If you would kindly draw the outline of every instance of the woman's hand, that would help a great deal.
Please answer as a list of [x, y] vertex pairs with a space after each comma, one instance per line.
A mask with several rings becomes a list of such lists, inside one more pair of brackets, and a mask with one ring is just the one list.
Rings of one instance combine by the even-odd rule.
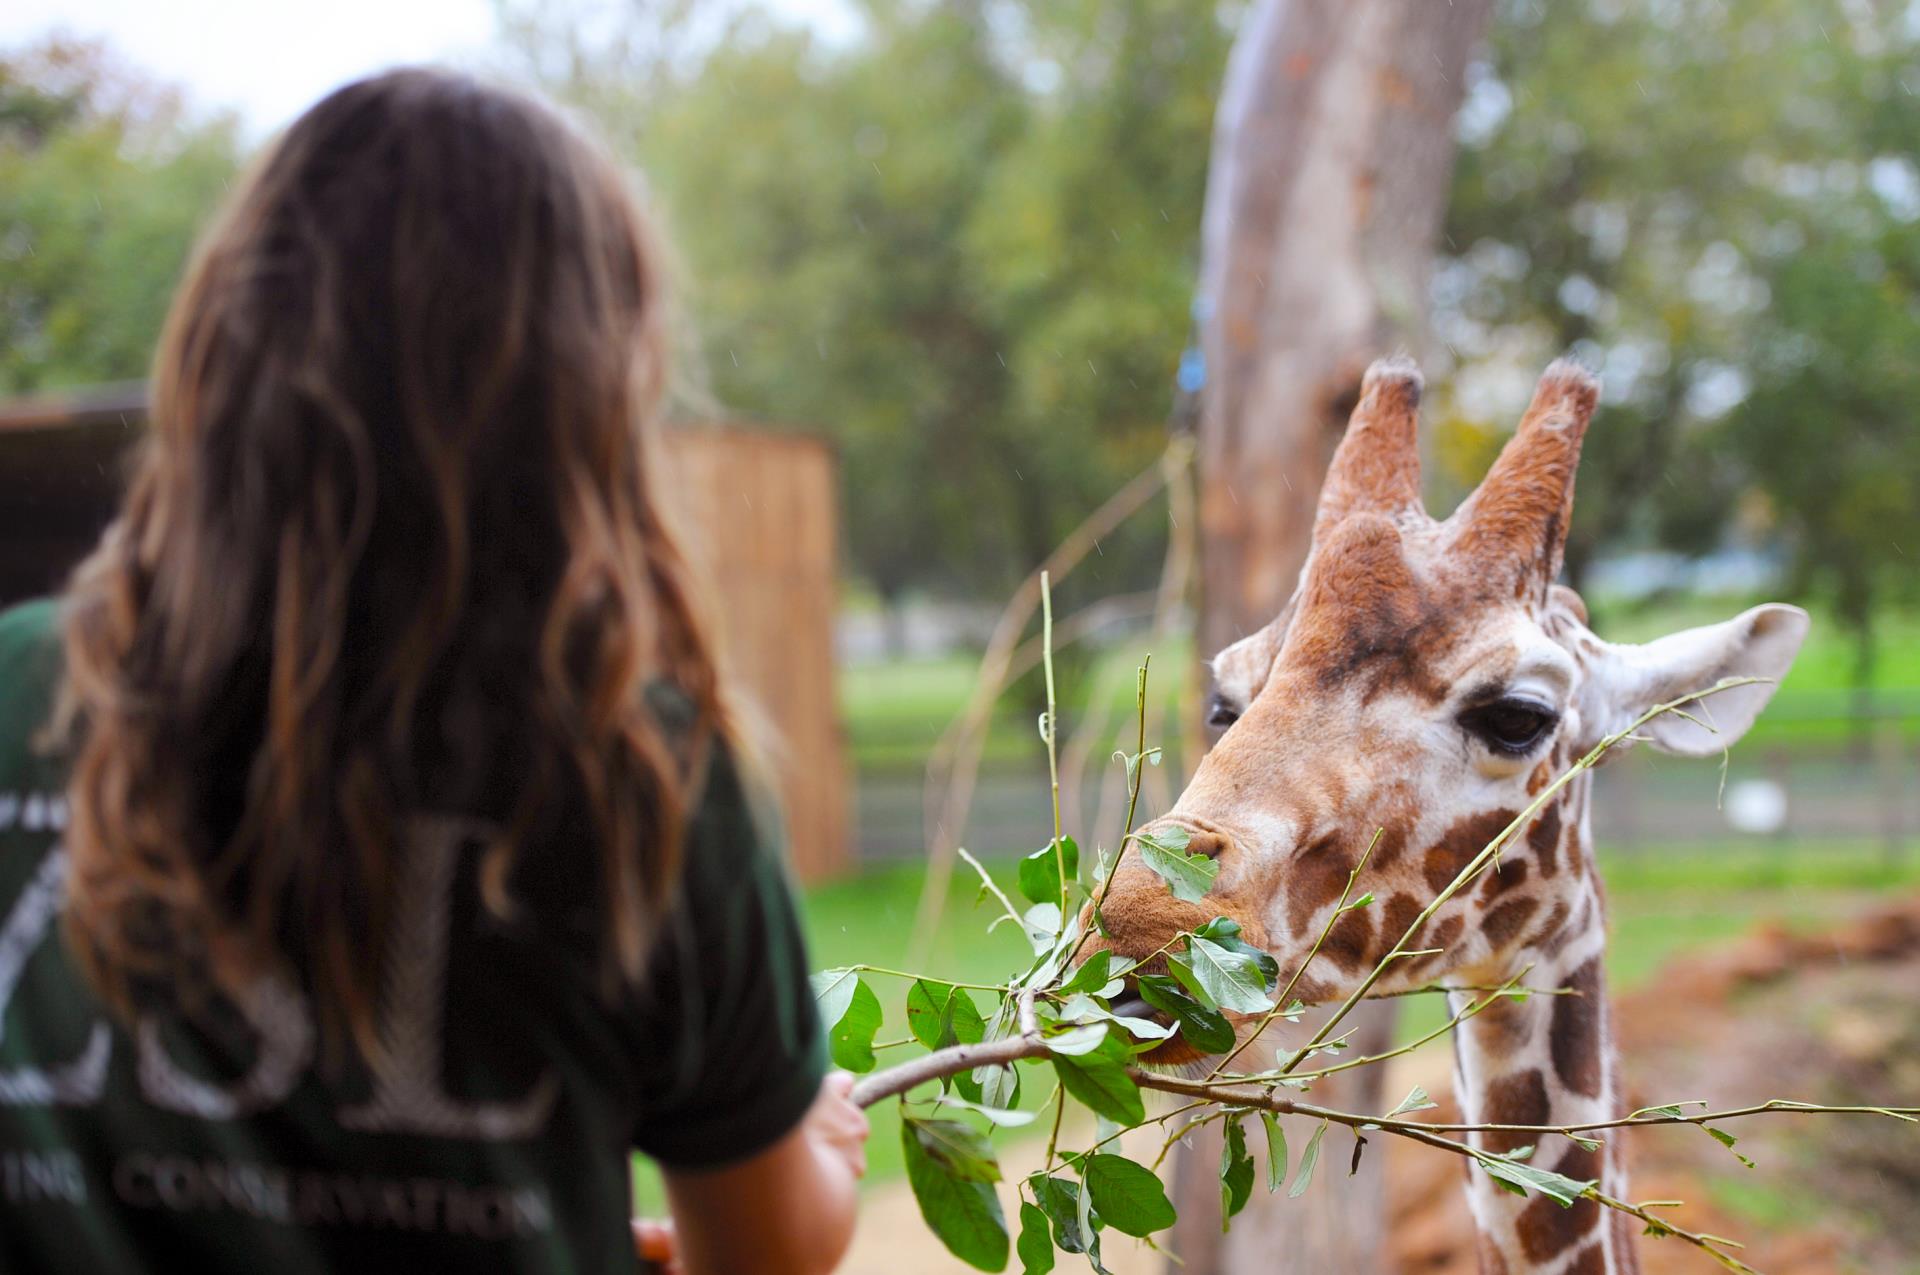
[[747, 1161], [715, 1170], [666, 1173], [665, 1180], [673, 1214], [671, 1271], [681, 1275], [824, 1275], [837, 1265], [851, 1241], [857, 1203], [856, 1181], [866, 1172], [864, 1142], [870, 1130], [865, 1113], [849, 1100], [854, 1077], [838, 1071], [826, 1077], [806, 1115], [786, 1137]]
[[849, 1096], [855, 1081], [853, 1074], [845, 1071], [835, 1071], [825, 1077], [819, 1094], [802, 1123], [802, 1129], [821, 1156], [837, 1156], [855, 1180], [865, 1177], [867, 1166], [864, 1144], [870, 1134], [870, 1125], [864, 1110], [854, 1105]]
[[635, 1219], [632, 1224], [635, 1245], [644, 1275], [685, 1275], [678, 1259], [678, 1241], [672, 1222], [647, 1219]]

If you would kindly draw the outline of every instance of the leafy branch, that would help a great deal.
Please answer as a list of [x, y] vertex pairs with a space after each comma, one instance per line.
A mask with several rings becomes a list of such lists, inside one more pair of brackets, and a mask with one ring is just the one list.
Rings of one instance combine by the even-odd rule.
[[[1499, 862], [1500, 851], [1571, 781], [1663, 712], [1685, 716], [1688, 704], [1755, 679], [1732, 679], [1654, 707], [1601, 742], [1547, 786], [1440, 890], [1332, 1014], [1272, 1071], [1229, 1072], [1232, 1063], [1280, 1017], [1296, 1022], [1306, 1007], [1291, 997], [1342, 915], [1372, 905], [1371, 893], [1355, 895], [1381, 832], [1360, 856], [1309, 952], [1283, 983], [1276, 960], [1244, 940], [1236, 923], [1222, 916], [1177, 934], [1139, 961], [1102, 949], [1080, 959], [1092, 935], [1105, 932], [1101, 910], [1127, 847], [1181, 899], [1204, 900], [1217, 866], [1187, 849], [1179, 830], [1135, 831], [1142, 768], [1158, 759], [1145, 743], [1146, 664], [1137, 670], [1137, 748], [1117, 757], [1127, 770], [1127, 830], [1111, 856], [1100, 852], [1092, 888], [1079, 883], [1079, 848], [1061, 831], [1055, 739], [1057, 705], [1048, 651], [1047, 711], [1040, 728], [1049, 750], [1054, 837], [1019, 863], [1018, 889], [1033, 905], [1023, 912], [976, 857], [959, 850], [1007, 919], [1018, 923], [1034, 951], [1027, 971], [1000, 984], [951, 982], [884, 966], [856, 965], [814, 976], [835, 1062], [867, 1074], [852, 1091], [861, 1106], [899, 1097], [908, 1176], [929, 1226], [958, 1257], [983, 1270], [1003, 1270], [1013, 1241], [992, 1184], [1002, 1176], [988, 1137], [995, 1129], [1031, 1124], [1036, 1113], [1018, 1109], [1022, 1066], [1051, 1069], [1053, 1114], [1044, 1167], [1021, 1182], [1017, 1254], [1027, 1275], [1051, 1271], [1057, 1251], [1082, 1255], [1101, 1273], [1100, 1234], [1108, 1230], [1148, 1239], [1177, 1219], [1153, 1169], [1111, 1150], [1125, 1133], [1149, 1124], [1170, 1125], [1159, 1155], [1198, 1128], [1219, 1121], [1225, 1133], [1221, 1170], [1223, 1213], [1229, 1220], [1249, 1199], [1256, 1171], [1243, 1123], [1257, 1117], [1266, 1132], [1268, 1189], [1277, 1192], [1291, 1174], [1281, 1115], [1320, 1122], [1301, 1153], [1288, 1195], [1301, 1195], [1313, 1176], [1328, 1127], [1352, 1130], [1356, 1165], [1371, 1132], [1403, 1138], [1465, 1158], [1507, 1191], [1545, 1196], [1566, 1207], [1583, 1198], [1641, 1221], [1649, 1235], [1673, 1237], [1704, 1251], [1729, 1270], [1748, 1273], [1734, 1241], [1681, 1227], [1663, 1213], [1678, 1201], [1628, 1201], [1529, 1161], [1542, 1141], [1559, 1137], [1596, 1151], [1605, 1131], [1665, 1125], [1696, 1125], [1731, 1150], [1736, 1140], [1718, 1125], [1765, 1114], [1859, 1115], [1916, 1122], [1920, 1107], [1831, 1106], [1778, 1099], [1714, 1111], [1697, 1102], [1648, 1107], [1615, 1119], [1560, 1125], [1436, 1122], [1411, 1117], [1434, 1105], [1419, 1088], [1386, 1115], [1341, 1111], [1298, 1096], [1320, 1078], [1399, 1057], [1450, 1032], [1502, 998], [1579, 994], [1573, 988], [1527, 989], [1528, 966], [1495, 986], [1377, 990], [1397, 962], [1436, 950], [1413, 946], [1439, 909]], [[1345, 1048], [1340, 1022], [1362, 997], [1451, 991], [1469, 997], [1438, 1029], [1383, 1052], [1311, 1068], [1306, 1060]], [[911, 1040], [874, 1043], [884, 1015], [865, 975], [911, 980], [906, 1008]], [[1139, 1059], [1176, 1035], [1219, 1062], [1199, 1080], [1158, 1071]], [[1059, 1146], [1069, 1100], [1100, 1118], [1097, 1138], [1081, 1152]], [[875, 1071], [874, 1050], [917, 1042], [929, 1052], [896, 1066]], [[1503, 1154], [1475, 1146], [1468, 1135], [1532, 1135], [1532, 1144]], [[1147, 1115], [1142, 1093], [1160, 1092], [1185, 1100], [1160, 1115]], [[1042, 577], [1043, 644], [1051, 611], [1050, 581]], [[976, 991], [996, 998], [990, 1021], [971, 997]], [[985, 1131], [958, 1117], [985, 1120]]]

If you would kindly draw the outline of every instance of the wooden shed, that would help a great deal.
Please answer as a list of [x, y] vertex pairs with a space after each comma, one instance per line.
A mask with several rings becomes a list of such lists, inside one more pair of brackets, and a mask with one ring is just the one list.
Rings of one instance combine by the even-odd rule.
[[[667, 489], [680, 508], [694, 553], [714, 580], [725, 659], [748, 692], [746, 709], [782, 791], [792, 864], [802, 880], [825, 880], [850, 866], [848, 775], [837, 706], [833, 636], [837, 574], [837, 465], [831, 445], [813, 436], [726, 426], [701, 426], [669, 431]], [[126, 450], [144, 427], [144, 387], [133, 382], [48, 398], [0, 404], [0, 606], [56, 590], [111, 517], [120, 491]]]

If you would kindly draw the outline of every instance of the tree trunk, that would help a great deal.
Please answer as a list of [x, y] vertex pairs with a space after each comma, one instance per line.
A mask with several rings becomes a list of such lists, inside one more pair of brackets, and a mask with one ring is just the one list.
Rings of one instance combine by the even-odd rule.
[[[1422, 332], [1432, 251], [1448, 195], [1453, 153], [1451, 123], [1462, 96], [1466, 63], [1485, 26], [1492, 0], [1264, 0], [1247, 17], [1229, 63], [1216, 122], [1204, 225], [1201, 345], [1206, 371], [1199, 436], [1201, 588], [1200, 650], [1206, 657], [1271, 620], [1291, 593], [1307, 552], [1317, 492], [1367, 363], [1377, 356], [1415, 344]], [[1175, 1162], [1180, 1221], [1171, 1239], [1185, 1275], [1275, 1275], [1286, 1272], [1368, 1275], [1383, 1269], [1384, 1199], [1377, 1148], [1353, 1179], [1345, 1176], [1352, 1141], [1330, 1132], [1312, 1192], [1297, 1202], [1259, 1190], [1227, 1236], [1219, 1231], [1218, 1138], [1198, 1138]], [[1385, 1109], [1377, 1069], [1361, 1069], [1317, 1086], [1315, 1097], [1351, 1109]], [[1355, 1014], [1354, 1054], [1385, 1044], [1393, 1020], [1389, 1001]], [[1296, 1160], [1310, 1128], [1287, 1130]]]

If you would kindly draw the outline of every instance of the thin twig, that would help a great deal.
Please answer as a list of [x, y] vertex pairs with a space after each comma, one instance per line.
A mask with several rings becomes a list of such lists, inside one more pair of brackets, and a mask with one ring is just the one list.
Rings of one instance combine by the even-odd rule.
[[1095, 929], [1102, 927], [1100, 910], [1125, 852], [1127, 841], [1131, 836], [1143, 772], [1147, 763], [1145, 753], [1147, 686], [1151, 655], [1137, 668], [1136, 699], [1138, 722], [1137, 749], [1129, 780], [1129, 794], [1121, 840], [1116, 848], [1113, 859], [1091, 903], [1091, 925], [1083, 932], [1068, 959], [1069, 966]]
[[1022, 924], [1022, 918], [1008, 897], [994, 881], [982, 863], [964, 847], [956, 847], [957, 855], [975, 869], [984, 886], [1000, 901], [1007, 918], [1012, 920], [1018, 926]]
[[1322, 1078], [1336, 1073], [1386, 1061], [1406, 1054], [1450, 1032], [1459, 1025], [1483, 1010], [1509, 992], [1532, 969], [1530, 965], [1520, 970], [1501, 987], [1493, 989], [1483, 998], [1472, 1002], [1441, 1025], [1421, 1037], [1379, 1054], [1362, 1056], [1318, 1070], [1293, 1073], [1292, 1079], [1303, 1081]]
[[1348, 897], [1384, 832], [1382, 828], [1377, 830], [1367, 848], [1350, 872], [1341, 895], [1321, 932], [1284, 987], [1275, 998], [1274, 1004], [1248, 1036], [1238, 1043], [1209, 1073], [1209, 1079], [1216, 1077], [1238, 1056], [1265, 1032], [1276, 1017], [1284, 1013], [1292, 992], [1330, 934], [1331, 930], [1346, 910]]
[[1191, 461], [1191, 441], [1175, 440], [1168, 449], [1180, 463], [1170, 467], [1162, 458], [1138, 474], [1075, 528], [1019, 587], [996, 623], [967, 705], [936, 744], [928, 762], [924, 806], [926, 815], [928, 871], [916, 911], [914, 964], [920, 963], [943, 907], [951, 875], [953, 842], [959, 837], [971, 802], [992, 709], [1013, 674], [1015, 650], [1039, 600], [1039, 576], [1042, 569], [1053, 579], [1063, 579], [1107, 535], [1156, 495], [1172, 475]]
[[1053, 835], [1052, 843], [1058, 876], [1059, 892], [1059, 914], [1056, 938], [1064, 934], [1069, 910], [1069, 885], [1064, 853], [1057, 751], [1058, 716], [1053, 657], [1053, 619], [1050, 574], [1043, 570], [1041, 574], [1042, 627], [1042, 650], [1046, 703], [1043, 733], [1046, 745], [1050, 783]]

